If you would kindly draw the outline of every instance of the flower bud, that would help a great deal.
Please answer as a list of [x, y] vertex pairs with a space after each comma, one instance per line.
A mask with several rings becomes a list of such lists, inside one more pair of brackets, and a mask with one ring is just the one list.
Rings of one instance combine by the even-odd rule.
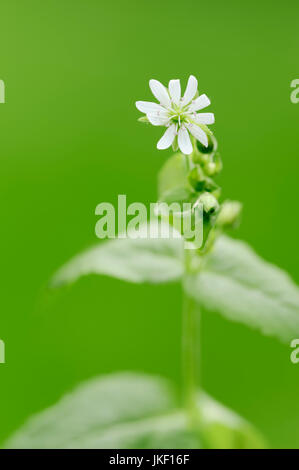
[[205, 175], [202, 169], [202, 168], [197, 165], [191, 171], [188, 176], [189, 183], [193, 187], [195, 191], [200, 192], [206, 191], [207, 192], [213, 192], [214, 195], [217, 199], [216, 191], [220, 190], [219, 186], [210, 178]]
[[219, 204], [217, 200], [213, 194], [208, 192], [205, 192], [199, 197], [198, 202], [202, 204], [203, 206], [204, 213], [208, 214], [212, 214], [218, 211], [219, 207]]
[[194, 152], [192, 156], [193, 162], [196, 164], [202, 164], [200, 165], [206, 164], [209, 162], [210, 158], [209, 154], [206, 153]]
[[240, 220], [240, 217], [242, 209], [242, 205], [240, 202], [236, 201], [225, 201], [221, 206], [219, 214], [217, 218], [217, 225], [222, 227], [226, 227], [227, 228], [232, 227], [232, 228], [237, 226]]
[[214, 162], [208, 162], [205, 166], [205, 170], [207, 174], [207, 175], [211, 176], [215, 175], [216, 171], [216, 163]]
[[188, 176], [188, 178], [189, 182], [194, 189], [199, 192], [203, 191], [205, 187], [205, 178], [202, 170], [199, 166], [195, 166], [191, 171]]
[[213, 161], [215, 162], [216, 166], [216, 172], [217, 174], [222, 170], [223, 166], [222, 159], [219, 153], [220, 152], [216, 152], [214, 156], [214, 160]]
[[205, 171], [208, 176], [214, 176], [219, 173], [222, 169], [222, 161], [219, 153], [218, 152], [210, 156], [210, 160], [206, 163], [205, 162], [204, 169]]

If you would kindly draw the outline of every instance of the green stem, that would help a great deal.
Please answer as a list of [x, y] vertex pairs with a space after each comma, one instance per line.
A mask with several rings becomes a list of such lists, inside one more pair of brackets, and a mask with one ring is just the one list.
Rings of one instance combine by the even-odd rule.
[[[199, 418], [198, 413], [197, 401], [198, 397], [198, 385], [197, 380], [199, 367], [198, 360], [198, 331], [199, 315], [198, 306], [190, 296], [184, 291], [183, 306], [183, 323], [182, 346], [182, 355], [184, 399], [185, 405], [188, 415], [189, 423], [192, 428], [196, 427]], [[190, 276], [190, 259], [192, 256], [191, 250], [185, 250], [185, 274]]]

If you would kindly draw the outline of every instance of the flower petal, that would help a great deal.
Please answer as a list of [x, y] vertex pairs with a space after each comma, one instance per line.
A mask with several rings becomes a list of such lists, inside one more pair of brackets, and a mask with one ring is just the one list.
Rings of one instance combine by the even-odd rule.
[[185, 127], [181, 127], [178, 133], [178, 145], [182, 153], [188, 155], [192, 153], [193, 149], [192, 144], [190, 139], [189, 134], [186, 128]]
[[176, 134], [176, 125], [174, 124], [172, 124], [166, 131], [160, 140], [159, 140], [157, 144], [157, 148], [161, 150], [164, 149], [166, 149], [172, 145], [170, 144], [172, 144]]
[[208, 138], [204, 131], [198, 126], [194, 124], [190, 124], [189, 126], [188, 124], [188, 128], [191, 133], [199, 142], [206, 147], [208, 147]]
[[148, 119], [151, 124], [155, 126], [163, 126], [168, 125], [169, 121], [169, 117], [168, 116], [164, 116], [159, 113], [148, 113], [147, 116]]
[[200, 124], [203, 124], [207, 125], [212, 124], [215, 122], [215, 118], [213, 113], [199, 113], [201, 114], [197, 114], [193, 117], [194, 121]]
[[188, 80], [188, 81], [184, 96], [183, 96], [181, 104], [184, 106], [188, 104], [194, 97], [196, 93], [198, 85], [197, 79], [192, 75], [191, 75]]
[[210, 105], [211, 103], [207, 95], [204, 94], [200, 96], [193, 101], [192, 102], [188, 110], [191, 112], [197, 111], [202, 109]]
[[176, 79], [178, 80], [170, 80], [168, 89], [169, 89], [170, 96], [173, 102], [177, 105], [179, 105], [180, 100], [181, 96], [181, 89], [180, 80]]
[[162, 106], [158, 104], [153, 102], [142, 101], [138, 101], [135, 103], [138, 110], [146, 114], [147, 113], [151, 113], [157, 111], [163, 111], [166, 109], [162, 107]]
[[152, 79], [149, 83], [151, 91], [158, 101], [163, 105], [168, 107], [172, 104], [171, 103], [167, 89], [160, 82], [156, 80]]

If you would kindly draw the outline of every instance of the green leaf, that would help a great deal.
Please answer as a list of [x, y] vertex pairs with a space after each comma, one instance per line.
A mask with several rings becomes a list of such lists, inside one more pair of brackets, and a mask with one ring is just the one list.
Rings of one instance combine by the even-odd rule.
[[[53, 279], [52, 285], [55, 286], [76, 281], [80, 277], [92, 274], [106, 275], [136, 283], [148, 282], [153, 283], [159, 283], [173, 281], [179, 279], [182, 275], [182, 254], [183, 247], [181, 239], [177, 238], [162, 238], [167, 236], [168, 230], [168, 224], [162, 223], [158, 223], [156, 220], [141, 227], [141, 231], [146, 235], [151, 229], [151, 234], [155, 234], [158, 238], [122, 239], [116, 239], [101, 243], [78, 255], [59, 270]], [[163, 235], [158, 237], [159, 233]]]
[[275, 336], [285, 342], [299, 335], [299, 288], [284, 271], [260, 258], [246, 243], [223, 236], [216, 241], [214, 249], [207, 257], [200, 273], [196, 275], [188, 277], [185, 283], [185, 290], [202, 305], [209, 310], [221, 313], [231, 320], [242, 322], [254, 328], [258, 328], [262, 333]]
[[183, 204], [186, 203], [191, 203], [191, 204], [195, 202], [198, 196], [193, 192], [187, 188], [183, 187], [176, 187], [176, 188], [165, 191], [159, 201], [160, 202], [166, 203], [169, 205], [176, 202], [183, 210]]
[[192, 189], [188, 181], [188, 171], [186, 163], [186, 156], [180, 153], [176, 153], [170, 158], [166, 162], [161, 169], [158, 176], [158, 191], [159, 199], [163, 198], [164, 194], [174, 190], [174, 189], [179, 188]]
[[202, 414], [203, 437], [206, 447], [214, 449], [253, 449], [266, 448], [267, 444], [261, 433], [254, 428], [250, 423], [236, 413], [221, 404], [206, 394], [202, 393], [198, 404]]
[[[5, 447], [10, 448], [141, 448], [202, 448], [198, 429], [192, 431], [189, 427], [186, 415], [182, 409], [178, 408], [175, 394], [166, 380], [130, 373], [121, 373], [91, 380], [80, 386], [53, 406], [32, 418], [6, 442]], [[203, 393], [198, 404], [202, 420], [200, 431], [209, 448], [255, 448], [264, 446], [264, 442], [246, 421], [213, 400]]]

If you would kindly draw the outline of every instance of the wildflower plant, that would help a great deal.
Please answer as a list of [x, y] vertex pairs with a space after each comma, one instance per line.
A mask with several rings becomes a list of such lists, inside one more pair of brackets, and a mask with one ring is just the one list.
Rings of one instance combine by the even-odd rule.
[[[135, 283], [162, 283], [179, 280], [183, 289], [182, 370], [182, 391], [180, 400], [168, 381], [142, 374], [121, 373], [92, 380], [80, 386], [49, 409], [32, 418], [7, 443], [7, 447], [41, 447], [156, 448], [258, 448], [266, 445], [259, 432], [244, 419], [209, 397], [201, 388], [198, 378], [198, 352], [199, 346], [198, 323], [201, 309], [222, 314], [229, 320], [239, 322], [286, 342], [299, 335], [299, 289], [285, 272], [260, 258], [246, 243], [229, 237], [224, 231], [238, 227], [242, 206], [238, 201], [224, 200], [216, 178], [222, 169], [222, 161], [218, 151], [216, 138], [207, 126], [215, 122], [213, 113], [198, 113], [211, 103], [206, 95], [198, 95], [196, 77], [190, 76], [185, 93], [181, 98], [180, 80], [170, 80], [168, 89], [156, 80], [150, 80], [150, 87], [158, 103], [137, 101], [136, 106], [145, 115], [140, 121], [167, 128], [157, 144], [158, 149], [173, 147], [174, 153], [163, 166], [158, 176], [158, 198], [160, 202], [177, 203], [191, 202], [193, 210], [200, 203], [203, 209], [203, 238], [201, 246], [184, 250], [184, 233], [178, 238], [117, 239], [102, 243], [77, 256], [58, 271], [51, 286], [56, 287], [69, 283], [89, 274], [107, 275]], [[173, 220], [158, 213], [164, 224], [171, 224]], [[149, 220], [148, 225], [155, 226], [159, 220]]]

